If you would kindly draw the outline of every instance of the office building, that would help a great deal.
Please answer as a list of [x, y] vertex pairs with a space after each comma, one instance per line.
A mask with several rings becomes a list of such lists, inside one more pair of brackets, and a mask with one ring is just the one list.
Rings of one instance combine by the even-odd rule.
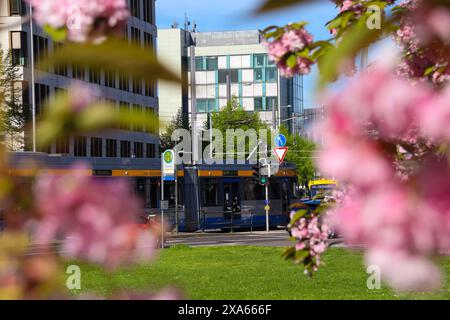
[[[11, 52], [13, 62], [19, 69], [23, 79], [14, 85], [22, 87], [22, 102], [26, 108], [32, 108], [32, 90], [34, 88], [36, 116], [40, 115], [47, 99], [51, 99], [58, 92], [63, 92], [72, 84], [77, 82], [87, 84], [99, 93], [96, 99], [114, 104], [118, 108], [128, 108], [155, 114], [158, 114], [158, 101], [156, 84], [148, 81], [141, 81], [126, 74], [120, 74], [91, 68], [81, 65], [65, 65], [45, 70], [35, 70], [35, 82], [32, 88], [31, 50], [33, 46], [34, 59], [36, 62], [59, 49], [64, 44], [53, 41], [37, 24], [33, 24], [34, 34], [30, 35], [30, 22], [26, 17], [30, 15], [30, 8], [26, 1], [16, 0], [5, 0], [0, 2], [0, 47], [5, 53]], [[121, 127], [93, 135], [76, 136], [58, 141], [47, 149], [38, 151], [63, 157], [124, 159], [131, 158], [154, 159], [158, 157], [159, 151], [159, 139], [155, 128], [135, 128]], [[124, 36], [129, 42], [137, 43], [150, 52], [155, 51], [157, 32], [155, 21], [155, 0], [128, 0], [131, 16], [124, 31]], [[24, 144], [22, 148], [25, 152], [33, 150], [33, 143], [32, 130], [28, 129], [24, 134]]]
[[[289, 128], [295, 127], [291, 124], [292, 113], [303, 113], [303, 80], [301, 76], [297, 76], [292, 79], [288, 79], [281, 77], [275, 64], [268, 59], [267, 51], [262, 44], [262, 36], [258, 30], [213, 32], [196, 32], [192, 33], [178, 28], [160, 30], [158, 40], [158, 54], [160, 61], [179, 75], [183, 75], [184, 82], [190, 85], [190, 51], [187, 47], [195, 42], [195, 88], [197, 104], [197, 126], [201, 128], [209, 113], [217, 111], [225, 105], [230, 95], [236, 97], [247, 112], [258, 112], [262, 120], [267, 122], [271, 126], [282, 124]], [[160, 82], [159, 87], [160, 108], [165, 120], [169, 120], [181, 109], [185, 112], [191, 112], [190, 90], [183, 90], [182, 86]], [[230, 83], [227, 86], [227, 77]]]

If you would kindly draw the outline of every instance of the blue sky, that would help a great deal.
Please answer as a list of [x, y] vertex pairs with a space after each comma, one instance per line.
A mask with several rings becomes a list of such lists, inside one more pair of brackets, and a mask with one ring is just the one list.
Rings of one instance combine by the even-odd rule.
[[[254, 10], [262, 0], [159, 0], [156, 2], [157, 8], [157, 22], [158, 28], [169, 28], [175, 20], [182, 26], [184, 22], [185, 12], [191, 20], [197, 23], [199, 31], [243, 30], [248, 29], [263, 29], [270, 25], [283, 25], [290, 22], [305, 21], [309, 22], [307, 29], [314, 35], [315, 39], [326, 39], [330, 36], [324, 27], [325, 23], [334, 17], [337, 13], [333, 3], [327, 0], [321, 0], [314, 3], [293, 7], [287, 10], [277, 11], [273, 13], [262, 15], [255, 15]], [[305, 107], [310, 107], [317, 106], [314, 97], [314, 80], [317, 72], [314, 72], [305, 78]]]

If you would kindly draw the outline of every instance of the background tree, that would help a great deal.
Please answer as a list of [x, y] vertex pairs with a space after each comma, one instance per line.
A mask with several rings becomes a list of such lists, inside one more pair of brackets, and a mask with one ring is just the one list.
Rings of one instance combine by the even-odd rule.
[[297, 167], [298, 180], [300, 185], [307, 186], [309, 181], [314, 179], [317, 171], [313, 157], [316, 147], [315, 143], [312, 141], [304, 138], [297, 134], [294, 135], [289, 133], [288, 129], [285, 127], [283, 125], [279, 131], [287, 137], [287, 142], [286, 146], [289, 147], [289, 152], [287, 153], [286, 160], [288, 162], [295, 163]]
[[[254, 129], [257, 133], [263, 129], [267, 130], [269, 139], [267, 140], [270, 141], [270, 129], [267, 123], [261, 120], [258, 112], [248, 112], [244, 110], [243, 106], [240, 105], [239, 100], [235, 97], [233, 97], [230, 102], [217, 112], [211, 113], [204, 125], [204, 130], [209, 130], [210, 126], [210, 121], [212, 121], [212, 127], [221, 131], [224, 139], [224, 153], [226, 148], [226, 131], [231, 129], [232, 130], [242, 129], [244, 131]], [[247, 152], [250, 144], [246, 140], [245, 144]], [[209, 141], [204, 142], [205, 146], [209, 144]], [[235, 151], [237, 152], [237, 147], [235, 147]]]
[[1, 98], [0, 113], [0, 130], [2, 134], [2, 138], [7, 149], [11, 151], [19, 151], [24, 149], [24, 133], [26, 122], [29, 117], [29, 111], [23, 103], [22, 98], [22, 86], [17, 86], [13, 84], [21, 80], [21, 75], [19, 69], [13, 65], [10, 54], [0, 50], [0, 94]]
[[172, 136], [173, 132], [177, 129], [185, 129], [189, 131], [191, 130], [189, 119], [189, 115], [187, 113], [183, 113], [182, 109], [180, 109], [177, 114], [168, 124], [164, 132], [160, 136], [160, 148], [161, 152], [174, 148], [177, 142], [172, 140]]

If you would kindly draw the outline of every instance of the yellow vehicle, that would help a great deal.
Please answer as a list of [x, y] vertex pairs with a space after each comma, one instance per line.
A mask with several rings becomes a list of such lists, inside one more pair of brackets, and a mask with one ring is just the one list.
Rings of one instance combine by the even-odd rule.
[[313, 180], [309, 182], [308, 186], [310, 194], [311, 199], [312, 199], [330, 192], [338, 185], [337, 181], [333, 180], [323, 179], [319, 179], [321, 180]]

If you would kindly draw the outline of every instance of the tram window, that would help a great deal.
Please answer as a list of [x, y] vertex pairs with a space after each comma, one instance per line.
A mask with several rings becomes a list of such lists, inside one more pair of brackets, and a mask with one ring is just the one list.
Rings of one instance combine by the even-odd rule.
[[244, 186], [244, 199], [247, 201], [264, 200], [265, 198], [265, 191], [263, 186], [258, 185], [254, 183], [252, 179], [245, 179]]
[[217, 206], [219, 205], [218, 200], [218, 183], [216, 179], [206, 179], [203, 185], [203, 206], [208, 207]]
[[280, 187], [280, 183], [276, 182], [277, 183], [271, 183], [269, 189], [270, 199], [276, 199], [274, 200], [281, 199]]

